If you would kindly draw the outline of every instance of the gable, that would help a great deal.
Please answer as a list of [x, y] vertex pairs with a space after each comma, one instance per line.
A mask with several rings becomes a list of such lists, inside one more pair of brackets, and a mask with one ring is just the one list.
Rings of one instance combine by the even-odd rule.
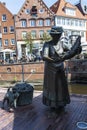
[[33, 17], [34, 18], [38, 18], [39, 17], [43, 18], [47, 17], [51, 17], [53, 14], [51, 11], [42, 0], [26, 0], [23, 5], [21, 9], [20, 10], [17, 15], [19, 19], [20, 18], [21, 19], [22, 18], [26, 18], [26, 17], [30, 19]]
[[13, 15], [7, 8], [4, 4], [5, 3], [1, 3], [0, 1], [0, 13], [5, 12], [5, 13], [8, 12], [10, 16], [14, 16]]
[[[78, 18], [85, 19], [84, 15], [81, 13], [77, 7], [73, 5], [68, 2], [67, 2], [64, 0], [58, 0], [57, 4], [58, 6], [56, 8], [56, 12], [54, 11], [55, 5], [55, 4], [52, 5], [50, 9], [56, 13], [56, 15], [65, 17], [69, 17]], [[71, 14], [69, 13], [67, 12], [71, 12]]]

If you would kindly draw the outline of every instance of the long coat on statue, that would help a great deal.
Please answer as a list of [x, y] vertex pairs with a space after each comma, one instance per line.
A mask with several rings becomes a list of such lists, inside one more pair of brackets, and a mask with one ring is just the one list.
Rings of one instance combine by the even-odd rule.
[[50, 41], [44, 44], [42, 53], [42, 57], [45, 62], [44, 71], [44, 76], [43, 93], [43, 104], [48, 106], [57, 108], [67, 106], [65, 105], [70, 103], [70, 96], [69, 96], [67, 80], [65, 74], [63, 63], [64, 60], [72, 58], [72, 57], [81, 52], [81, 48], [80, 44], [81, 44], [80, 40], [80, 36], [79, 36], [76, 41], [76, 43], [71, 49], [71, 50], [66, 52], [63, 56], [59, 56], [58, 52], [57, 54], [57, 49], [54, 49], [57, 47], [54, 47], [53, 42], [54, 41]]

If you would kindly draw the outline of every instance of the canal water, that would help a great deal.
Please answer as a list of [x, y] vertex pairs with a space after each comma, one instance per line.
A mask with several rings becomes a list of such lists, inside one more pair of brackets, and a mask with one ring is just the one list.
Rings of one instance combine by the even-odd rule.
[[69, 91], [70, 93], [79, 94], [83, 94], [87, 95], [87, 84], [76, 84], [72, 83], [74, 84], [70, 84], [68, 85]]
[[[70, 83], [68, 84], [69, 92], [72, 94], [82, 94], [87, 95], [87, 84], [80, 84]], [[34, 89], [37, 90], [42, 91], [43, 90], [43, 86], [41, 85], [36, 85]]]

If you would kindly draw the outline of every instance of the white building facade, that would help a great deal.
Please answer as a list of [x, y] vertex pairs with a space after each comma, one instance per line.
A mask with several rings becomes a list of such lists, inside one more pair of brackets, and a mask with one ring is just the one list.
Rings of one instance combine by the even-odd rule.
[[[86, 17], [81, 13], [77, 7], [77, 6], [72, 5], [69, 3], [64, 1], [64, 0], [60, 0], [56, 2], [51, 8], [52, 11], [54, 12], [56, 9], [55, 16], [55, 26], [62, 26], [64, 30], [64, 32], [66, 36], [75, 35], [81, 35], [81, 39], [82, 49], [83, 51], [82, 52], [83, 54], [86, 49], [87, 51], [86, 47], [87, 48], [85, 45], [87, 44], [86, 37]], [[59, 6], [56, 5], [58, 4]]]

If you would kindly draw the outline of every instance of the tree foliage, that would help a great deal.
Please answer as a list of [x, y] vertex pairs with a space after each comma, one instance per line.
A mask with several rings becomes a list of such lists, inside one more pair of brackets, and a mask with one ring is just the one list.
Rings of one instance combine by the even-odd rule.
[[29, 31], [24, 38], [25, 42], [28, 47], [30, 51], [28, 52], [32, 53], [33, 44], [33, 40], [34, 40], [32, 37], [31, 33]]
[[44, 31], [43, 36], [41, 39], [43, 42], [47, 42], [51, 40], [52, 40], [52, 38], [49, 33], [45, 32]]

